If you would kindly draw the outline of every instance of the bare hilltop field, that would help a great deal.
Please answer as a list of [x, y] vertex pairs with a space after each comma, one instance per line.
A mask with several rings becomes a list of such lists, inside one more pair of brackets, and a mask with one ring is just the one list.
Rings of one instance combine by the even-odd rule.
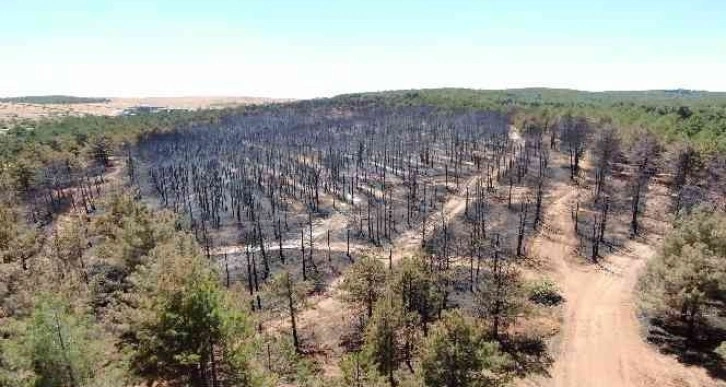
[[138, 97], [89, 99], [95, 101], [89, 102], [85, 101], [65, 103], [48, 103], [41, 99], [40, 103], [32, 98], [0, 98], [0, 121], [20, 119], [32, 119], [87, 115], [110, 116], [118, 115], [130, 108], [144, 106], [171, 109], [184, 109], [188, 110], [205, 109], [214, 109], [254, 104], [260, 104], [285, 101], [281, 99], [254, 97], [208, 96], [182, 96], [180, 97]]

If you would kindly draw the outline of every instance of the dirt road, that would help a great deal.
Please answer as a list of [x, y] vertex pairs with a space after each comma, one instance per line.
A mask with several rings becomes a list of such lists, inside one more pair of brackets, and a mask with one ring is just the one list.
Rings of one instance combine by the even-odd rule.
[[555, 361], [550, 378], [540, 378], [527, 381], [524, 385], [578, 387], [583, 386], [707, 386], [718, 385], [703, 369], [682, 365], [674, 359], [661, 354], [642, 339], [636, 313], [634, 290], [638, 275], [645, 263], [654, 253], [653, 247], [637, 242], [630, 242], [620, 251], [605, 257], [601, 266], [585, 263], [571, 253], [577, 242], [573, 231], [570, 209], [576, 193], [567, 182], [566, 170], [556, 170], [551, 195], [552, 201], [544, 215], [549, 229], [534, 240], [533, 247], [539, 257], [550, 265], [566, 299], [563, 327], [554, 352]]

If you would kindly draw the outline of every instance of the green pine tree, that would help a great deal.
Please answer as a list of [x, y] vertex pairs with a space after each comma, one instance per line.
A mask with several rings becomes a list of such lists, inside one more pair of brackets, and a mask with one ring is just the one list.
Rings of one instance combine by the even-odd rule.
[[14, 321], [8, 339], [0, 341], [0, 369], [0, 385], [17, 386], [72, 387], [94, 385], [102, 386], [107, 384], [109, 377], [114, 377], [116, 383], [125, 383], [125, 358], [117, 353], [103, 332], [94, 324], [90, 315], [74, 309], [66, 298], [56, 295], [42, 294], [36, 297], [32, 312], [27, 319]]
[[127, 342], [133, 351], [132, 365], [137, 373], [152, 379], [179, 380], [199, 386], [218, 386], [222, 383], [247, 386], [261, 383], [254, 366], [253, 355], [254, 333], [246, 311], [239, 301], [240, 296], [229, 293], [220, 285], [217, 275], [201, 255], [198, 246], [190, 235], [173, 238], [170, 243], [158, 246], [150, 253], [150, 265], [142, 268], [133, 280], [136, 288], [127, 336]]
[[376, 304], [373, 315], [366, 328], [364, 351], [366, 357], [376, 365], [378, 372], [386, 378], [392, 387], [396, 384], [394, 373], [404, 359], [404, 345], [402, 333], [405, 328], [405, 322], [404, 311], [399, 300], [389, 294], [380, 299]]
[[421, 368], [425, 385], [430, 386], [463, 387], [468, 386], [493, 386], [503, 384], [506, 380], [505, 368], [509, 362], [508, 356], [499, 351], [498, 343], [484, 340], [485, 335], [480, 330], [475, 323], [462, 316], [458, 311], [447, 312], [434, 326], [430, 334], [424, 341], [421, 358]]
[[340, 362], [340, 366], [342, 375], [337, 384], [341, 386], [354, 387], [381, 387], [387, 384], [386, 379], [378, 374], [374, 363], [366, 352], [353, 352], [343, 357]]
[[386, 276], [387, 272], [383, 264], [379, 259], [369, 256], [365, 256], [355, 262], [346, 273], [340, 288], [343, 293], [344, 300], [355, 305], [362, 310], [365, 310], [366, 316], [371, 319], [373, 312], [373, 308], [377, 300], [385, 291]]
[[704, 322], [703, 317], [708, 314], [717, 315], [724, 313], [726, 300], [726, 214], [700, 209], [679, 222], [677, 226], [665, 240], [658, 254], [648, 264], [639, 284], [644, 308], [654, 316], [685, 325], [688, 337], [693, 338], [697, 335], [699, 326]]

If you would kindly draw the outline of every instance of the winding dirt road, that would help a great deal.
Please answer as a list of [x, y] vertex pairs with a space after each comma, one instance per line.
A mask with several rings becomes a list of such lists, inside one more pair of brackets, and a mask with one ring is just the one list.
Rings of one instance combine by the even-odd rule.
[[550, 377], [527, 380], [524, 385], [576, 387], [587, 386], [712, 386], [720, 385], [701, 368], [684, 366], [674, 359], [659, 353], [656, 349], [648, 345], [640, 335], [640, 326], [636, 316], [634, 289], [639, 273], [648, 258], [654, 254], [653, 247], [637, 242], [629, 242], [623, 249], [605, 257], [601, 266], [596, 266], [579, 262], [572, 252], [577, 243], [570, 216], [570, 209], [577, 192], [568, 184], [565, 169], [555, 167], [551, 196], [553, 200], [544, 215], [548, 230], [534, 239], [533, 247], [539, 257], [550, 265], [555, 278], [562, 289], [566, 300], [563, 325], [554, 354], [555, 360]]

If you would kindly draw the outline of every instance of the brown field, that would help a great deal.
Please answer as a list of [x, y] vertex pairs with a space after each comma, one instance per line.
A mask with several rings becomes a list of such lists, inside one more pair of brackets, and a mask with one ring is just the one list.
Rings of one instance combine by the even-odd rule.
[[104, 103], [60, 104], [0, 103], [0, 121], [7, 121], [19, 119], [36, 119], [69, 116], [96, 115], [109, 116], [119, 115], [126, 108], [142, 105], [179, 109], [221, 108], [253, 104], [260, 104], [285, 101], [280, 99], [249, 97], [201, 97], [190, 96], [186, 97], [156, 97], [134, 98], [111, 98], [110, 102]]

